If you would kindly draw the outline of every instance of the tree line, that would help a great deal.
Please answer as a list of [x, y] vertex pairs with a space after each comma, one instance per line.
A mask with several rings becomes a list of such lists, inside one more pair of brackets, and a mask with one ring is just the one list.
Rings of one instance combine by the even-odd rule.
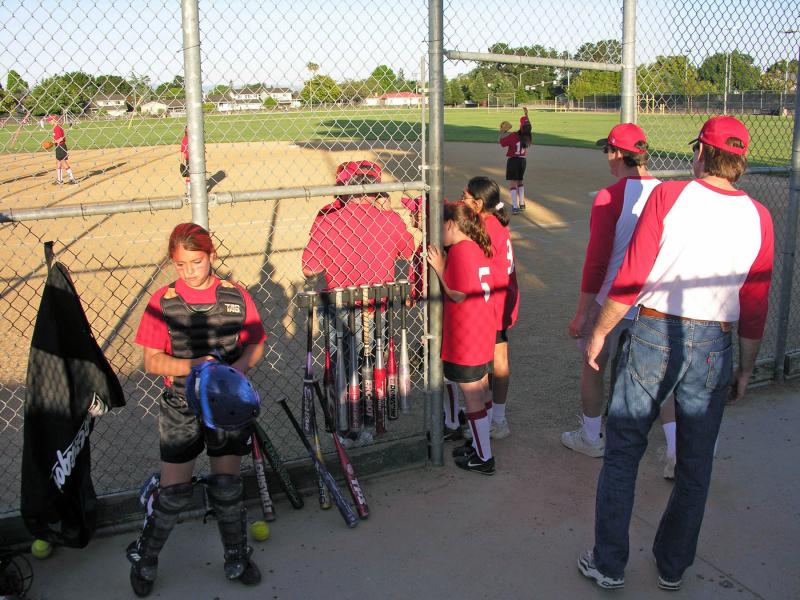
[[[478, 62], [470, 71], [445, 81], [444, 102], [448, 105], [460, 105], [466, 102], [485, 103], [490, 96], [512, 97], [519, 103], [550, 99], [563, 95], [579, 100], [593, 95], [620, 94], [621, 74], [617, 72], [512, 64]], [[707, 56], [698, 67], [685, 55], [664, 55], [636, 69], [639, 92], [654, 95], [724, 93], [726, 85], [729, 93], [754, 90], [795, 91], [797, 86], [798, 60], [779, 60], [762, 71], [751, 55], [735, 50], [729, 53], [717, 53]], [[116, 75], [93, 76], [79, 70], [50, 77], [30, 86], [15, 69], [7, 73], [5, 89], [0, 85], [0, 112], [39, 115], [83, 112], [96, 93], [119, 94], [126, 98], [132, 110], [137, 110], [145, 100], [155, 98], [166, 101], [185, 98], [183, 76], [175, 76], [172, 80], [153, 86], [149, 77], [132, 73], [127, 77]], [[347, 79], [340, 81], [321, 73], [318, 63], [309, 62], [306, 66], [309, 76], [298, 94], [305, 104], [359, 103], [365, 98], [392, 92], [413, 92], [419, 89], [418, 81], [406, 78], [402, 68], [396, 72], [387, 65], [379, 65], [365, 79]], [[622, 50], [619, 40], [602, 40], [581, 45], [573, 54], [538, 45], [514, 47], [498, 42], [487, 49], [492, 53], [611, 63], [620, 63]], [[219, 93], [232, 89], [231, 85], [217, 85], [211, 93]]]

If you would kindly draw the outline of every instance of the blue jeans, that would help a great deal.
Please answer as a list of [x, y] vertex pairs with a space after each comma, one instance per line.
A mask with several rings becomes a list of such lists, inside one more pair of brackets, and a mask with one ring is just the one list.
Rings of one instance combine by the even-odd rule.
[[653, 549], [660, 575], [670, 581], [678, 581], [693, 562], [711, 477], [714, 447], [732, 378], [732, 358], [731, 333], [716, 322], [658, 318], [638, 316], [621, 349], [609, 407], [604, 460], [598, 482], [596, 502], [594, 559], [596, 567], [606, 576], [622, 578], [629, 554], [628, 530], [632, 512], [638, 466], [647, 446], [647, 434], [669, 394], [675, 393], [677, 450], [676, 477], [672, 493], [658, 528]]

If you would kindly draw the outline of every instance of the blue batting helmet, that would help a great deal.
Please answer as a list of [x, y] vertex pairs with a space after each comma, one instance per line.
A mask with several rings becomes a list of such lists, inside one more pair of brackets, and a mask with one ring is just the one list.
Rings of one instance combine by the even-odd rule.
[[248, 379], [242, 373], [230, 366], [223, 363], [209, 361], [193, 367], [186, 381], [186, 401], [191, 410], [199, 416], [206, 427], [211, 429], [238, 430], [243, 428], [260, 414], [260, 402], [258, 393]]

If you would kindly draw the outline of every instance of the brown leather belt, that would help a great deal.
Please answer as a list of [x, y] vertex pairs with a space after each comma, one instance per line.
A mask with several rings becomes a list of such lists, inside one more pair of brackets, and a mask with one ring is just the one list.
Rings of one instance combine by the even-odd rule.
[[726, 332], [731, 330], [732, 326], [731, 322], [709, 321], [699, 320], [681, 316], [664, 313], [645, 306], [639, 306], [639, 315], [653, 318], [664, 319], [676, 319], [686, 321], [699, 321], [707, 323], [718, 323], [722, 331]]

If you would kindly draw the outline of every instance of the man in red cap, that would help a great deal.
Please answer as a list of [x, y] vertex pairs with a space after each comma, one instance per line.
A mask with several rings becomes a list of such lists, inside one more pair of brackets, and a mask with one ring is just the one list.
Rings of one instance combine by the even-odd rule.
[[[646, 133], [635, 124], [626, 123], [615, 126], [606, 137], [597, 141], [597, 145], [603, 147], [611, 174], [619, 179], [616, 183], [599, 191], [593, 202], [590, 219], [590, 236], [585, 258], [578, 305], [574, 316], [569, 325], [569, 335], [578, 341], [578, 346], [582, 353], [593, 326], [621, 264], [638, 219], [652, 190], [661, 182], [650, 175], [647, 168], [649, 154]], [[562, 433], [561, 441], [564, 446], [591, 457], [603, 457], [605, 442], [601, 431], [604, 394], [604, 371], [608, 363], [615, 357], [622, 333], [628, 329], [636, 315], [636, 308], [631, 308], [609, 334], [597, 360], [599, 369], [594, 369], [585, 363], [581, 366], [580, 390], [582, 411], [579, 429]], [[662, 408], [661, 415], [667, 446], [664, 476], [670, 480], [674, 477], [675, 453], [675, 428], [674, 405], [670, 397]]]
[[[744, 125], [734, 117], [722, 116], [707, 120], [693, 146], [693, 180], [665, 182], [656, 187], [645, 205], [624, 258], [586, 346], [586, 362], [595, 369], [606, 337], [634, 304], [639, 311], [621, 351], [607, 419], [604, 461], [597, 485], [594, 547], [581, 555], [577, 564], [581, 573], [606, 589], [622, 587], [629, 552], [628, 531], [632, 512], [638, 464], [646, 448], [648, 432], [666, 398], [674, 392], [677, 421], [677, 458], [674, 487], [656, 534], [653, 549], [660, 589], [679, 590], [685, 570], [693, 563], [711, 477], [714, 447], [726, 401], [742, 399], [753, 371], [766, 319], [774, 249], [772, 220], [768, 209], [732, 185], [745, 173], [749, 133]], [[739, 356], [737, 373], [733, 372], [732, 327], [738, 321]]]
[[[324, 273], [327, 289], [381, 283], [394, 280], [395, 260], [399, 258], [410, 259], [414, 252], [414, 239], [399, 214], [377, 205], [382, 195], [377, 193], [360, 193], [353, 195], [339, 195], [336, 200], [319, 211], [309, 234], [310, 238], [302, 257], [302, 268], [304, 276], [309, 277]], [[368, 161], [349, 161], [338, 166], [335, 185], [355, 186], [381, 183], [381, 167], [375, 163]]]
[[61, 185], [63, 182], [63, 171], [65, 168], [71, 184], [76, 184], [78, 183], [73, 174], [70, 166], [65, 133], [59, 122], [59, 118], [55, 115], [50, 115], [47, 120], [53, 127], [53, 140], [57, 165], [57, 170], [56, 179], [53, 185]]

